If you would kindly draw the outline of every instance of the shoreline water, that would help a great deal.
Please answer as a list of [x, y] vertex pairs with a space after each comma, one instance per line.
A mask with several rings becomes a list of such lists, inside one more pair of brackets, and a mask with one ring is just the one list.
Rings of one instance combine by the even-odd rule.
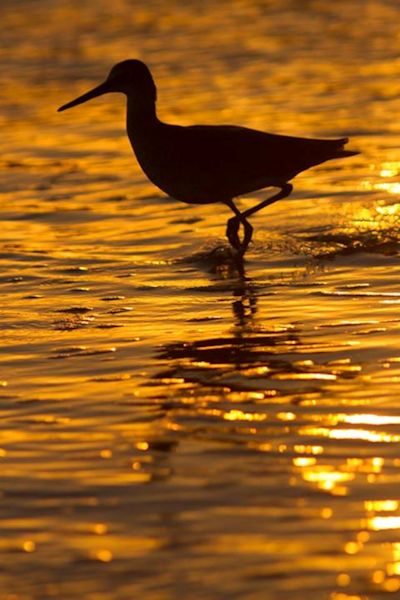
[[[24, 600], [165, 599], [303, 600], [309, 593], [328, 600], [377, 600], [400, 589], [398, 474], [399, 470], [399, 237], [398, 233], [400, 152], [398, 62], [395, 53], [399, 7], [388, 0], [349, 3], [235, 2], [230, 8], [220, 3], [173, 2], [170, 10], [154, 0], [134, 10], [128, 0], [109, 6], [104, 0], [83, 7], [73, 0], [36, 5], [22, 0], [17, 11], [11, 2], [5, 2], [2, 74], [3, 155], [1, 161], [2, 270], [0, 436], [1, 490], [0, 597]], [[256, 215], [254, 241], [245, 260], [245, 277], [239, 275], [226, 250], [224, 231], [229, 212], [225, 206], [191, 207], [162, 196], [141, 174], [124, 133], [124, 103], [117, 95], [65, 116], [55, 113], [57, 106], [92, 86], [114, 62], [132, 55], [147, 60], [154, 69], [160, 92], [160, 112], [167, 121], [185, 123], [234, 123], [282, 133], [319, 137], [349, 135], [362, 155], [310, 170], [294, 180], [294, 195]], [[261, 193], [239, 200], [245, 208], [264, 198]]]

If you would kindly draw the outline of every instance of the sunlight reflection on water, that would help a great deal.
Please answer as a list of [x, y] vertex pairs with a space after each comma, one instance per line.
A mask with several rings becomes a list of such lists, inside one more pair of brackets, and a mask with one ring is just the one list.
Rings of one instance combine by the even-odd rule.
[[[2, 421], [0, 436], [1, 489], [0, 594], [9, 600], [94, 599], [277, 599], [303, 600], [309, 594], [328, 600], [377, 600], [400, 590], [399, 417], [400, 363], [398, 302], [400, 125], [398, 38], [399, 5], [392, 0], [341, 2], [256, 1], [163, 3], [153, 0], [139, 6], [128, 0], [86, 3], [70, 0], [33, 2], [4, 0], [0, 95], [4, 153], [0, 159], [2, 203], [2, 292], [0, 410]], [[223, 244], [227, 208], [218, 205], [190, 207], [164, 197], [145, 180], [133, 158], [123, 128], [124, 102], [116, 96], [101, 99], [66, 115], [55, 114], [56, 107], [102, 80], [114, 62], [133, 56], [149, 62], [159, 85], [160, 116], [175, 122], [240, 123], [276, 132], [320, 137], [350, 135], [361, 156], [324, 165], [298, 177], [292, 197], [256, 216], [254, 243], [247, 258], [246, 279], [240, 278]], [[257, 194], [240, 202], [246, 206], [263, 197]]]

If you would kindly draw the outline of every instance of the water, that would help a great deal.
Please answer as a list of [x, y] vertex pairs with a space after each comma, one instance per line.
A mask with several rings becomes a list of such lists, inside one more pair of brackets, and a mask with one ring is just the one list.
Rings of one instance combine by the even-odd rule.
[[[397, 596], [400, 589], [400, 474], [399, 223], [400, 115], [399, 6], [396, 0], [312, 1], [156, 2], [105, 2], [2, 0], [1, 84], [0, 89], [2, 136], [1, 178], [2, 262], [0, 488], [0, 598], [7, 600], [126, 600], [138, 597], [148, 600], [260, 600], [285, 599], [374, 600]], [[60, 115], [55, 108], [99, 83], [114, 63], [128, 57], [142, 58], [151, 66], [159, 87], [159, 114], [163, 119], [183, 123], [235, 123], [292, 135], [350, 136], [359, 156], [323, 165], [297, 177], [291, 197], [254, 216], [255, 238], [246, 260], [246, 282], [239, 277], [225, 250], [224, 229], [229, 210], [221, 206], [191, 207], [163, 197], [143, 176], [133, 158], [124, 131], [123, 97], [107, 96]], [[260, 192], [240, 202], [244, 208], [266, 197]]]

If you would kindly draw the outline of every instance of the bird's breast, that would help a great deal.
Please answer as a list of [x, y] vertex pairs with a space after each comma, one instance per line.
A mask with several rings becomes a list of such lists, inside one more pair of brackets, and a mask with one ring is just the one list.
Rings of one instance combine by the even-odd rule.
[[152, 132], [136, 132], [136, 135], [128, 133], [132, 147], [138, 162], [148, 179], [166, 194], [187, 203], [210, 203], [225, 199], [226, 194], [220, 192], [205, 164], [201, 164], [191, 149], [186, 147], [185, 140], [180, 139], [179, 132], [160, 130]]

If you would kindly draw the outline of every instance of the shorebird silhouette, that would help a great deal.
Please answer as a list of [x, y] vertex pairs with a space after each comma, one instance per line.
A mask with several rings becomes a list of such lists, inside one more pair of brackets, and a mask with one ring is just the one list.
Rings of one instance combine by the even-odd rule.
[[[302, 138], [267, 133], [239, 126], [221, 125], [207, 125], [181, 126], [164, 123], [158, 119], [156, 112], [157, 90], [152, 76], [147, 66], [139, 60], [131, 59], [116, 64], [111, 70], [106, 80], [97, 87], [57, 109], [63, 111], [106, 93], [119, 92], [127, 95], [127, 133], [138, 162], [146, 175], [158, 188], [175, 199], [191, 204], [225, 203], [236, 215], [228, 220], [226, 234], [231, 245], [243, 257], [252, 238], [253, 229], [247, 218], [263, 208], [289, 195], [293, 188], [289, 181], [302, 171], [331, 159], [348, 157], [359, 153], [343, 149], [349, 138], [331, 140]], [[278, 187], [279, 192], [247, 210], [240, 212], [232, 200], [237, 197], [267, 187]], [[244, 230], [242, 242], [239, 237], [240, 223]]]

